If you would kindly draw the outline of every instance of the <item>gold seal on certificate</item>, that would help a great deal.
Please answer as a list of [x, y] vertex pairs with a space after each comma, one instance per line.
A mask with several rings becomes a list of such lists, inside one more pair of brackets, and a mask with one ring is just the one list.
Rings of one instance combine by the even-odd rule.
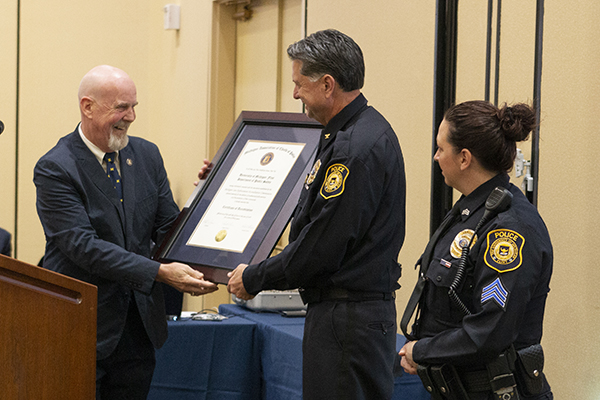
[[263, 156], [260, 161], [260, 164], [264, 166], [269, 164], [273, 159], [274, 155], [272, 152], [269, 152]]
[[223, 230], [225, 229], [221, 230], [215, 235], [215, 240], [216, 242], [220, 242], [225, 239], [225, 238], [227, 235], [227, 230]]

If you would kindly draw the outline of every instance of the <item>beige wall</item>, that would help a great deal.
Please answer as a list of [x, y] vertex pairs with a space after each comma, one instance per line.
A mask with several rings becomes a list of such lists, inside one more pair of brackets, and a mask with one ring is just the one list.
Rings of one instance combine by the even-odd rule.
[[[138, 59], [146, 59], [147, 31], [151, 19], [150, 8], [141, 1], [124, 3], [115, 1], [91, 4], [78, 2], [64, 2], [62, 7], [54, 3], [25, 1], [21, 3], [19, 122], [19, 160], [18, 193], [19, 199], [18, 220], [17, 255], [20, 259], [36, 264], [44, 250], [44, 238], [35, 210], [35, 189], [31, 179], [36, 160], [55, 144], [59, 138], [74, 129], [79, 120], [77, 90], [80, 79], [93, 66], [104, 63], [116, 65], [129, 72], [141, 88], [147, 86], [140, 81], [148, 67], [146, 62], [139, 64]], [[134, 126], [132, 134], [141, 134], [148, 125], [147, 120], [141, 118]], [[145, 107], [143, 94], [140, 90], [141, 104]], [[111, 21], [111, 28], [107, 28], [106, 21]]]
[[596, 201], [599, 197], [598, 180], [600, 173], [597, 149], [600, 145], [597, 105], [600, 101], [600, 77], [597, 69], [600, 64], [600, 36], [597, 22], [600, 15], [600, 3], [593, 1], [577, 1], [566, 3], [559, 0], [552, 0], [546, 7], [544, 54], [544, 70], [542, 90], [543, 127], [541, 139], [539, 208], [549, 228], [555, 250], [555, 270], [547, 310], [545, 342], [550, 357], [552, 377], [559, 379], [561, 398], [596, 399], [600, 397], [600, 347], [597, 340], [600, 332], [600, 311], [596, 284], [600, 279], [600, 271], [597, 254], [598, 244], [597, 226], [600, 210]]
[[[0, 140], [0, 177], [4, 188], [0, 203], [0, 225], [14, 233], [15, 197], [18, 193], [17, 234], [18, 258], [35, 264], [43, 253], [44, 238], [36, 213], [32, 170], [37, 159], [75, 126], [79, 119], [75, 92], [82, 75], [97, 64], [108, 63], [127, 70], [138, 85], [138, 118], [130, 132], [154, 141], [161, 147], [177, 203], [183, 205], [193, 188], [192, 183], [204, 157], [211, 157], [241, 110], [301, 111], [301, 103], [292, 99], [291, 71], [285, 52], [288, 44], [303, 37], [303, 0], [254, 0], [254, 17], [241, 23], [230, 19], [236, 7], [216, 5], [210, 0], [181, 0], [181, 31], [164, 31], [162, 24], [162, 2], [154, 0], [83, 2], [60, 0], [50, 3], [21, 0], [19, 80], [19, 142], [16, 148], [17, 66], [17, 0], [1, 0], [0, 19], [0, 118], [8, 125]], [[546, 0], [545, 14], [539, 190], [539, 210], [548, 225], [555, 247], [555, 268], [546, 315], [544, 342], [547, 358], [546, 369], [557, 398], [596, 399], [600, 394], [597, 377], [600, 372], [600, 349], [596, 339], [600, 330], [596, 283], [600, 277], [596, 254], [598, 207], [596, 147], [596, 106], [600, 101], [600, 80], [598, 76], [600, 37], [597, 27], [600, 4], [592, 0], [571, 1]], [[369, 2], [354, 0], [308, 0], [307, 32], [332, 27], [346, 32], [362, 46], [366, 61], [365, 95], [389, 120], [399, 137], [405, 156], [407, 176], [407, 237], [399, 260], [405, 266], [397, 303], [400, 313], [417, 278], [412, 268], [428, 238], [433, 85], [435, 2], [384, 0]], [[499, 102], [531, 101], [533, 73], [533, 35], [534, 1], [504, 0]], [[478, 0], [460, 1], [459, 50], [457, 100], [483, 97], [485, 6]], [[229, 300], [223, 286], [219, 294], [205, 299], [186, 299], [186, 308], [197, 311]], [[13, 190], [18, 172], [18, 191]]]

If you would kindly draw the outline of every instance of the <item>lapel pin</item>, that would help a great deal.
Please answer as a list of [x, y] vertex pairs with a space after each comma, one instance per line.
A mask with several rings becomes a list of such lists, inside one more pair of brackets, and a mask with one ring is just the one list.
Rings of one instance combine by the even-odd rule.
[[132, 160], [129, 158], [127, 158], [126, 161], [126, 163], [128, 166], [132, 166]]

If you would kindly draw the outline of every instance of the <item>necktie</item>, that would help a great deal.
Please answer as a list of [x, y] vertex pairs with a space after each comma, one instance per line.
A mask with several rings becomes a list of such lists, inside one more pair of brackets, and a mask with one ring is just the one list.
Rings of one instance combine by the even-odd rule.
[[440, 237], [453, 225], [460, 213], [460, 207], [456, 204], [447, 215], [438, 228], [434, 233], [431, 238], [421, 258], [421, 263], [420, 274], [418, 281], [408, 302], [401, 321], [401, 329], [406, 338], [410, 340], [417, 340], [412, 334], [408, 333], [408, 324], [418, 306], [421, 295], [426, 283], [426, 278], [425, 276], [431, 260], [435, 246]]
[[107, 174], [111, 181], [118, 195], [121, 202], [123, 202], [121, 179], [115, 164], [116, 152], [106, 153], [104, 159], [107, 165]]

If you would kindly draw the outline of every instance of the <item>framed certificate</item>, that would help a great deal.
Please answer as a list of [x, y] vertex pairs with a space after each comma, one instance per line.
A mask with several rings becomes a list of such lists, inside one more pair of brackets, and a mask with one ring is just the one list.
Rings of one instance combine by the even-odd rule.
[[320, 138], [322, 126], [317, 122], [300, 113], [254, 112], [244, 111], [240, 115], [213, 160], [214, 167], [206, 180], [200, 183], [184, 207], [169, 233], [158, 247], [153, 258], [161, 262], [183, 262], [204, 273], [206, 279], [219, 283], [228, 282], [227, 273], [242, 263], [251, 264], [261, 261], [269, 256], [291, 218], [304, 182], [314, 161]]

